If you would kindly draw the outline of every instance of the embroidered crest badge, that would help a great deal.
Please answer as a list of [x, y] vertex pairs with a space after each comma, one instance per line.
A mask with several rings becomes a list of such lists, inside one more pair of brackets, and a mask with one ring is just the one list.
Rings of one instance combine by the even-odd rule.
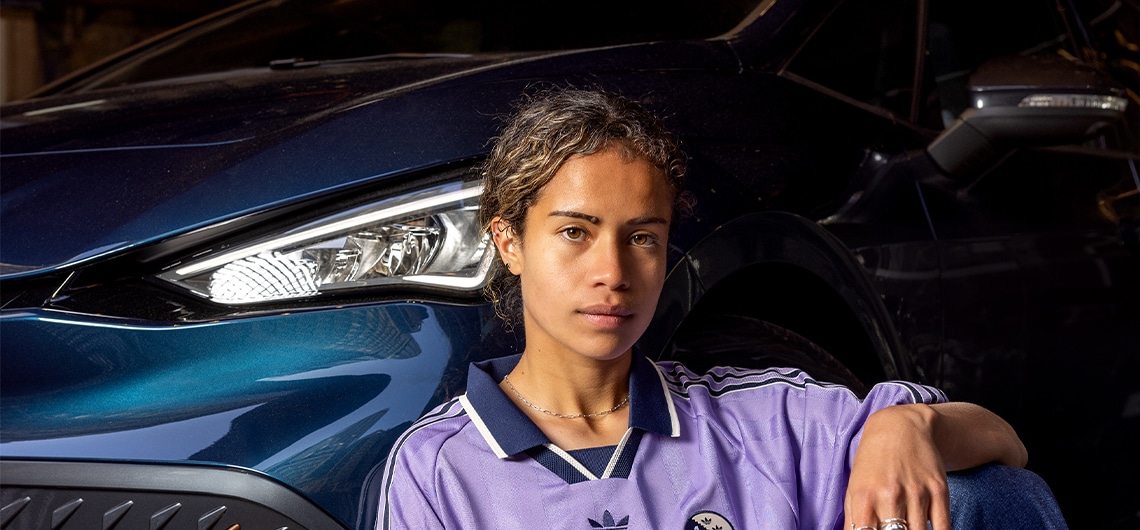
[[714, 512], [708, 511], [698, 513], [692, 516], [686, 524], [684, 530], [734, 530], [733, 525], [724, 517]]

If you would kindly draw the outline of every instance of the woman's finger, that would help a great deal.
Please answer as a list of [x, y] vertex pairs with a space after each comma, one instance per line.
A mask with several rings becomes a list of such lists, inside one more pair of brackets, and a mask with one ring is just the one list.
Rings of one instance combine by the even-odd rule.
[[849, 489], [846, 496], [845, 503], [845, 521], [844, 528], [848, 530], [878, 530], [878, 519], [876, 518], [874, 506], [874, 498], [868, 495], [853, 491]]
[[865, 525], [872, 526], [877, 530], [905, 530], [896, 524], [900, 522], [905, 522], [912, 509], [910, 499], [915, 492], [907, 488], [904, 480], [883, 485], [876, 493], [873, 510], [867, 519]]
[[932, 530], [951, 530], [950, 514], [949, 507], [949, 498], [948, 485], [943, 481], [940, 489], [935, 491], [933, 495], [930, 507], [930, 519], [932, 526]]
[[896, 502], [890, 503], [885, 507], [880, 508], [876, 511], [877, 519], [876, 524], [878, 530], [907, 530], [911, 528], [909, 516], [919, 513], [912, 505], [908, 505], [905, 499], [900, 499]]
[[[926, 530], [926, 522], [928, 517], [930, 502], [930, 491], [923, 489], [908, 491], [908, 502], [906, 515], [900, 517], [903, 521], [905, 526], [910, 530]], [[895, 530], [905, 530], [900, 527], [896, 527]]]

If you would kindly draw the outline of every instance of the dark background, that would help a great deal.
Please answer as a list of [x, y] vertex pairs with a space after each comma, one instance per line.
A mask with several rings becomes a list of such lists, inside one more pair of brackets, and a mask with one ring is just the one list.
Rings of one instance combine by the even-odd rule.
[[216, 10], [235, 4], [238, 0], [0, 0], [0, 103], [19, 99], [46, 83], [146, 39]]

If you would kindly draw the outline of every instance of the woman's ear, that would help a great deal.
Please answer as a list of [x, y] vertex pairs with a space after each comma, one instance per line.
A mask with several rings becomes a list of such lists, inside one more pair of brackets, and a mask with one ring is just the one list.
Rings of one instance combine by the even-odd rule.
[[491, 232], [493, 241], [498, 251], [499, 255], [507, 269], [513, 274], [518, 275], [522, 273], [522, 259], [518, 242], [516, 240], [516, 236], [510, 226], [500, 217], [494, 217], [491, 222]]

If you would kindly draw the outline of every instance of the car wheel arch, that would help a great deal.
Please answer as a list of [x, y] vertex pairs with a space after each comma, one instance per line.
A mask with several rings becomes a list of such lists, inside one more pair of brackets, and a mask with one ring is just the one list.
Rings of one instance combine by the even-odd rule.
[[[684, 323], [723, 311], [725, 303], [730, 304], [727, 313], [767, 319], [782, 312], [799, 314], [775, 318], [775, 323], [824, 346], [850, 340], [863, 341], [862, 346], [846, 347], [832, 353], [866, 381], [887, 378], [915, 379], [915, 372], [904, 362], [905, 350], [883, 301], [852, 252], [835, 236], [818, 223], [801, 216], [785, 212], [762, 212], [741, 216], [721, 225], [695, 244], [673, 268], [667, 277], [654, 321], [638, 345], [641, 351], [654, 358], [661, 358]], [[820, 341], [821, 336], [832, 334], [838, 328], [838, 337]], [[789, 304], [800, 306], [796, 311], [785, 311]], [[759, 304], [754, 303], [756, 295], [765, 295]]]

